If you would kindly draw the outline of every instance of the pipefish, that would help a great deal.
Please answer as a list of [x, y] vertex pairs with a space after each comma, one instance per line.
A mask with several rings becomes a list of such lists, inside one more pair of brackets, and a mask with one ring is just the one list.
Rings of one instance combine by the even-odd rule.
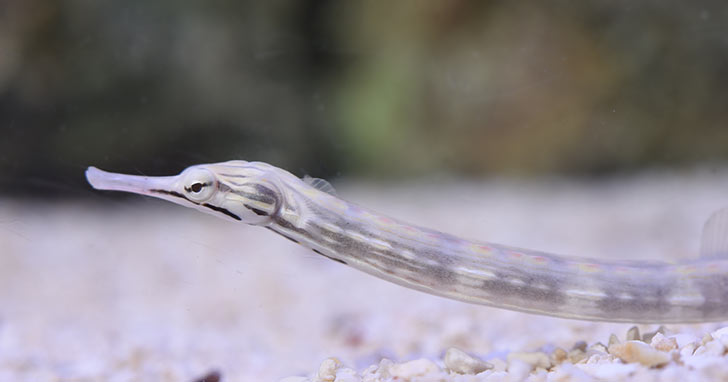
[[728, 318], [728, 210], [717, 211], [706, 224], [703, 236], [701, 256], [676, 263], [637, 261], [610, 261], [562, 256], [504, 245], [470, 240], [406, 223], [371, 211], [339, 198], [327, 182], [316, 178], [301, 178], [264, 162], [235, 161], [190, 166], [177, 176], [153, 177], [109, 173], [90, 166], [85, 173], [89, 182], [95, 189], [123, 191], [156, 197], [206, 212], [230, 221], [264, 227], [325, 257], [397, 284], [432, 294], [466, 302], [530, 313], [574, 319], [614, 322], [679, 323], [720, 321]]

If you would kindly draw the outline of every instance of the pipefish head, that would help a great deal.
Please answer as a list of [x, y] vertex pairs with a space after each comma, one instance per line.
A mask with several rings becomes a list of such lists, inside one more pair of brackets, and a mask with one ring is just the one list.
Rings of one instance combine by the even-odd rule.
[[87, 181], [95, 188], [101, 190], [123, 191], [151, 196], [196, 209], [223, 218], [255, 225], [265, 225], [271, 222], [281, 205], [282, 195], [276, 183], [275, 167], [261, 162], [231, 161], [221, 163], [196, 165], [189, 167], [176, 176], [153, 177], [121, 174], [106, 172], [90, 166], [86, 172]]

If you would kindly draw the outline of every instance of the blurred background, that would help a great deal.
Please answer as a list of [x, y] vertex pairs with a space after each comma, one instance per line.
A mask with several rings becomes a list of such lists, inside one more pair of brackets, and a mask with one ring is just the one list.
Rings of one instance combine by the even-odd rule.
[[267, 161], [300, 175], [390, 178], [425, 176], [438, 173], [469, 177], [552, 174], [587, 176], [631, 172], [645, 168], [682, 167], [728, 160], [728, 5], [721, 1], [551, 1], [547, 2], [459, 1], [340, 2], [336, 1], [109, 1], [105, 2], [25, 0], [0, 2], [0, 192], [7, 194], [73, 195], [84, 184], [83, 171], [90, 164], [109, 170], [157, 175], [175, 173], [191, 164], [236, 159]]
[[551, 345], [570, 349], [576, 341], [607, 343], [610, 333], [626, 333], [628, 326], [552, 319], [448, 301], [387, 283], [316, 255], [265, 230], [237, 225], [151, 199], [93, 191], [83, 177], [87, 165], [130, 174], [170, 175], [194, 164], [237, 159], [265, 161], [300, 175], [330, 178], [345, 198], [402, 219], [458, 235], [558, 253], [611, 258], [681, 259], [696, 255], [701, 226], [711, 212], [728, 204], [728, 2], [716, 0], [680, 1], [340, 1], [0, 0], [0, 380], [115, 380], [194, 381], [209, 370], [219, 370], [230, 381], [272, 380], [291, 375], [309, 375], [325, 357], [335, 356], [359, 371], [382, 360], [438, 359], [450, 345], [490, 360]]

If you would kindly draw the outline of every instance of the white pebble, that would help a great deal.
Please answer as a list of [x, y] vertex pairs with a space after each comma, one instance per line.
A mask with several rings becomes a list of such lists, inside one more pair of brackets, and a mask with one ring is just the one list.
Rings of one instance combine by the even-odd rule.
[[556, 348], [551, 354], [552, 364], [555, 365], [559, 364], [566, 360], [568, 358], [568, 354], [564, 349], [560, 348]]
[[503, 360], [499, 358], [495, 358], [488, 361], [493, 365], [493, 371], [499, 372], [503, 372], [507, 370], [508, 364]]
[[389, 369], [390, 375], [394, 378], [398, 378], [407, 380], [416, 377], [427, 376], [425, 375], [439, 373], [441, 369], [433, 362], [426, 359], [419, 359], [403, 363], [392, 365]]
[[477, 374], [494, 367], [490, 364], [472, 356], [456, 348], [449, 348], [446, 352], [444, 359], [444, 363], [448, 370], [460, 374]]
[[362, 382], [375, 382], [390, 379], [390, 368], [395, 364], [390, 360], [385, 358], [380, 361], [379, 365], [373, 365], [369, 367], [362, 372]]
[[519, 359], [509, 359], [508, 366], [508, 372], [509, 380], [514, 381], [522, 381], [526, 379], [529, 374], [533, 369], [532, 365]]
[[341, 367], [341, 363], [338, 359], [334, 358], [328, 358], [323, 361], [320, 366], [315, 381], [318, 382], [333, 382], [336, 377], [336, 370]]
[[593, 354], [587, 358], [585, 362], [581, 362], [581, 363], [588, 364], [602, 364], [609, 361], [614, 358], [606, 353], [596, 353], [598, 354]]
[[667, 353], [659, 351], [647, 344], [641, 341], [632, 340], [621, 344], [615, 344], [609, 347], [609, 353], [619, 358], [626, 363], [631, 363], [635, 362], [650, 367], [661, 365], [668, 363], [671, 359], [670, 355]]
[[703, 337], [701, 341], [701, 345], [705, 345], [706, 344], [714, 339], [711, 335], [712, 334], [706, 333]]
[[719, 338], [724, 335], [728, 335], [728, 327], [723, 327], [711, 333], [712, 337], [715, 338]]
[[641, 340], [640, 332], [638, 327], [634, 326], [627, 331], [626, 338], [627, 341], [632, 341]]
[[528, 382], [546, 382], [548, 377], [548, 372], [544, 369], [539, 369], [529, 375], [526, 380]]
[[693, 355], [696, 349], [697, 345], [696, 343], [689, 343], [681, 348], [679, 352], [679, 353], [682, 358], [689, 357]]
[[611, 334], [608, 341], [608, 346], [610, 346], [614, 344], [617, 344], [621, 342], [615, 334]]
[[341, 368], [337, 370], [336, 375], [335, 382], [361, 382], [362, 379], [358, 376], [355, 370], [348, 368]]
[[555, 368], [550, 376], [550, 381], [559, 382], [588, 382], [595, 381], [593, 377], [580, 368], [583, 366], [576, 366], [570, 363], [565, 363]]
[[[713, 356], [701, 356], [697, 357], [688, 357], [683, 361], [686, 366], [695, 370], [706, 371], [714, 376], [726, 368], [725, 364], [725, 360], [723, 357]], [[713, 379], [716, 380], [721, 380], [719, 379]]]
[[673, 338], [666, 338], [663, 334], [658, 332], [652, 338], [650, 345], [657, 350], [665, 352], [669, 352], [670, 351], [678, 348], [677, 341]]
[[603, 345], [604, 344], [598, 342], [592, 345], [588, 348], [588, 353], [596, 353], [594, 352], [601, 353], [607, 353], [607, 347]]
[[587, 358], [587, 354], [583, 351], [579, 349], [574, 349], [568, 352], [568, 359], [569, 359], [571, 363], [575, 364], [581, 362]]
[[727, 349], [728, 347], [728, 327], [724, 327], [724, 328], [719, 329], [711, 333], [711, 337], [716, 340], [719, 340]]
[[575, 365], [577, 368], [598, 379], [606, 381], [614, 381], [625, 380], [639, 368], [639, 364], [605, 363], [600, 364], [583, 364]]
[[667, 329], [663, 326], [661, 325], [658, 329], [652, 332], [649, 332], [642, 335], [642, 341], [647, 343], [651, 343], [652, 340], [655, 335], [659, 333], [664, 335], [666, 333]]
[[694, 355], [703, 355], [722, 356], [725, 352], [725, 347], [720, 340], [716, 340], [714, 339], [697, 348], [693, 354]]
[[678, 334], [670, 336], [669, 338], [674, 338], [676, 341], [677, 345], [679, 349], [682, 349], [689, 344], [694, 344], [700, 342], [700, 338], [690, 334], [680, 333], [682, 334]]

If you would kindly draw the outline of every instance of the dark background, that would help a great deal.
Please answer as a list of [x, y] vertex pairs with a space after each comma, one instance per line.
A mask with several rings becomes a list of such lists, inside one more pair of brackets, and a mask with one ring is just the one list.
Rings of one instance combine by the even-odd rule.
[[496, 175], [527, 176], [546, 174], [602, 176], [662, 168], [674, 169], [702, 165], [717, 166], [728, 158], [728, 5], [723, 1], [400, 1], [194, 1], [144, 0], [94, 1], [0, 0], [0, 195], [79, 196], [84, 186], [83, 171], [89, 164], [113, 171], [159, 175], [176, 173], [190, 164], [236, 159], [267, 161], [297, 173], [325, 177], [409, 178], [438, 173], [477, 178]]

